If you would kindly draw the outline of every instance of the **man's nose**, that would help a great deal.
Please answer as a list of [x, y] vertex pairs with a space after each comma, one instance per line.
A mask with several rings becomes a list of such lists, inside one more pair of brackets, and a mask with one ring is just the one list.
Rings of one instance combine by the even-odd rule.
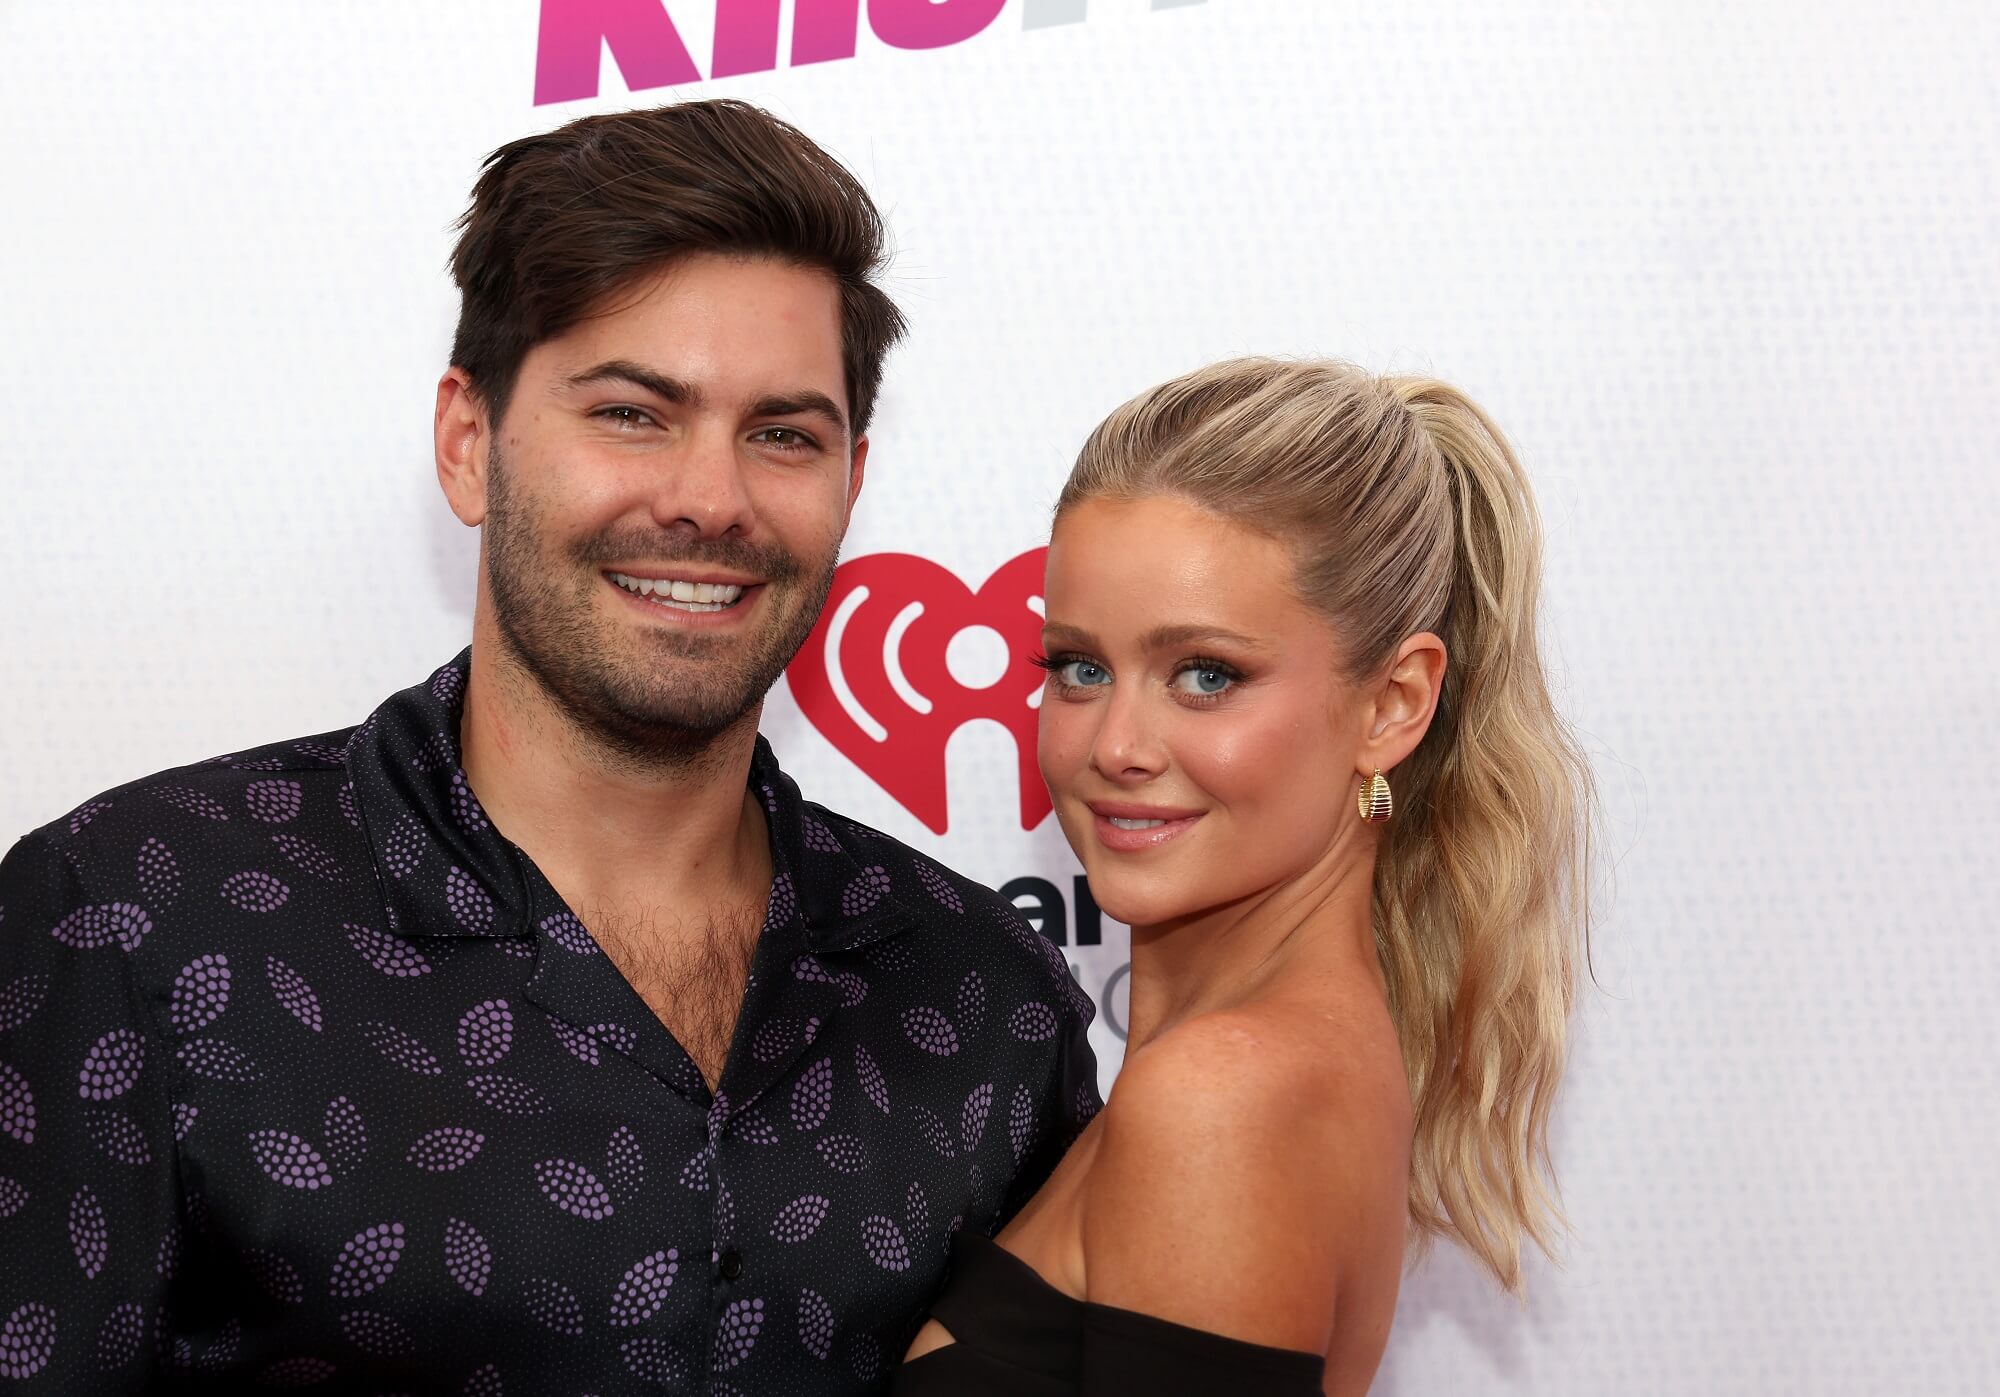
[[653, 492], [652, 514], [656, 522], [668, 530], [688, 532], [701, 539], [748, 535], [755, 517], [746, 478], [746, 466], [732, 432], [718, 427], [696, 429], [662, 474]]

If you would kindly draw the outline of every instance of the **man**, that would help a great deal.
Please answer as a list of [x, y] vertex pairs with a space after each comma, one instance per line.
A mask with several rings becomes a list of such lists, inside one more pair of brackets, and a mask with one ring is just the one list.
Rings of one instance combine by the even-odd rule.
[[277, 744], [125, 785], [21, 840], [0, 868], [0, 1367], [22, 1393], [309, 1385], [321, 1392], [837, 1393], [881, 1389], [938, 1284], [952, 1228], [994, 1229], [1034, 1190], [1097, 1102], [1084, 999], [1056, 954], [1004, 901], [880, 834], [804, 802], [756, 731], [763, 696], [815, 622], [865, 470], [869, 413], [901, 316], [871, 280], [882, 258], [878, 212], [848, 172], [788, 125], [737, 102], [588, 118], [497, 151], [477, 183], [453, 261], [463, 311], [434, 416], [438, 474], [454, 513], [483, 534], [471, 649], [349, 731]]

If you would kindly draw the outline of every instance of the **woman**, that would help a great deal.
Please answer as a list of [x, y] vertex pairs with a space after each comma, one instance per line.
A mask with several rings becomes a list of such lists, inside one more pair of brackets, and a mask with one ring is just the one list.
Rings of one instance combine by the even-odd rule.
[[1107, 418], [1086, 444], [1059, 501], [1048, 560], [1040, 761], [1062, 825], [1105, 912], [1131, 925], [1130, 1040], [1114, 1092], [1041, 1190], [995, 1239], [956, 1236], [953, 1275], [898, 1375], [898, 1394], [1364, 1393], [1391, 1328], [1406, 1239], [1453, 1238], [1515, 1290], [1524, 1237], [1547, 1249], [1556, 1221], [1546, 1141], [1583, 925], [1588, 769], [1549, 700], [1536, 638], [1538, 520], [1521, 468], [1490, 419], [1455, 389], [1425, 378], [1377, 378], [1345, 364], [1248, 359], [1213, 365], [1143, 394]]

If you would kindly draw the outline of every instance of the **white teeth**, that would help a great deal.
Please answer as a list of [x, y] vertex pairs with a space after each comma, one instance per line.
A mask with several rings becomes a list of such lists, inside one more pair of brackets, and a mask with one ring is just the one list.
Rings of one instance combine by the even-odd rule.
[[1107, 817], [1114, 827], [1125, 830], [1142, 830], [1163, 826], [1167, 821], [1163, 819], [1128, 819], [1113, 817]]
[[734, 584], [698, 583], [681, 580], [639, 578], [613, 571], [607, 575], [620, 587], [637, 595], [650, 597], [683, 610], [696, 611], [718, 611], [733, 605], [741, 598], [744, 588]]

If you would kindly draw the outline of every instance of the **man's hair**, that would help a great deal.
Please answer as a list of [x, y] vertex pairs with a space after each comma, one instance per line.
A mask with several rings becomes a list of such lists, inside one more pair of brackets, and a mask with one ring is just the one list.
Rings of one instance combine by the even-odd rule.
[[531, 349], [603, 309], [611, 298], [681, 258], [698, 253], [769, 257], [825, 271], [837, 282], [841, 298], [844, 367], [853, 441], [869, 426], [886, 352], [906, 328], [902, 314], [873, 280], [886, 264], [885, 233], [879, 212], [854, 175], [796, 128], [740, 100], [711, 100], [578, 119], [548, 133], [513, 141], [490, 154], [474, 187], [450, 265], [462, 299], [451, 362], [465, 371], [496, 423], [503, 416], [523, 360]]

